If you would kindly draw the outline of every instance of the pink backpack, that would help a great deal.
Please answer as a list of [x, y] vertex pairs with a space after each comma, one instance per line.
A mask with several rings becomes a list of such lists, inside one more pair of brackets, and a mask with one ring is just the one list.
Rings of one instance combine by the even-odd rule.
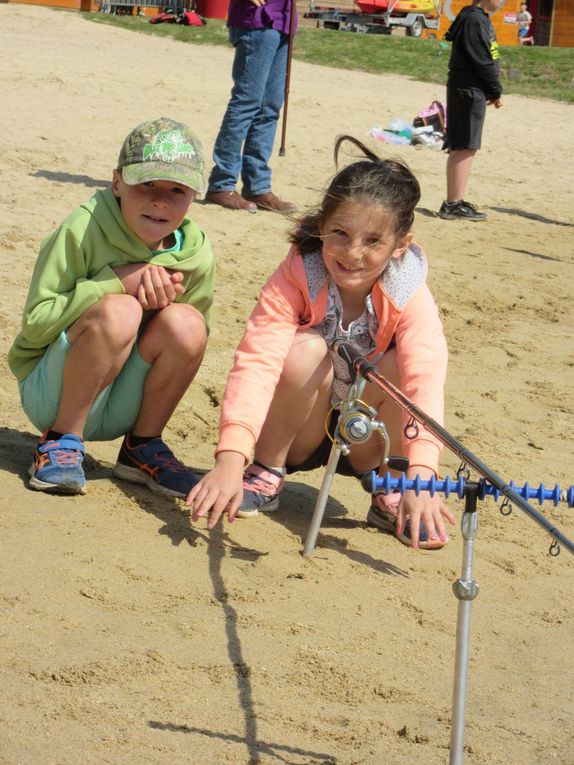
[[413, 121], [413, 126], [418, 127], [431, 126], [434, 131], [446, 133], [446, 109], [443, 103], [435, 99], [429, 106], [419, 111]]

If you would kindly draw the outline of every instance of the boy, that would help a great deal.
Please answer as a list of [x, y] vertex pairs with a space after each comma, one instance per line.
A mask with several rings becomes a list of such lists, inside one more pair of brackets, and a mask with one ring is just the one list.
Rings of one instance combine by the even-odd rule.
[[190, 128], [165, 117], [137, 126], [124, 140], [111, 188], [99, 192], [70, 215], [41, 245], [24, 311], [22, 328], [9, 353], [9, 364], [18, 381], [23, 409], [42, 434], [29, 472], [31, 488], [52, 493], [85, 494], [84, 440], [110, 440], [125, 435], [113, 474], [166, 495], [185, 497], [198, 479], [173, 454], [161, 438], [162, 431], [199, 368], [207, 340], [207, 322], [212, 299], [215, 266], [209, 243], [202, 231], [185, 216], [194, 198], [204, 191], [202, 146]]
[[447, 89], [447, 145], [449, 152], [446, 171], [447, 177], [447, 197], [437, 214], [444, 219], [462, 219], [477, 221], [486, 219], [486, 215], [464, 199], [467, 184], [475, 154], [481, 147], [482, 131], [487, 105], [493, 104], [496, 109], [502, 107], [502, 88], [499, 77], [498, 49], [494, 29], [488, 15], [499, 8], [504, 0], [473, 0], [472, 5], [463, 7], [445, 35], [445, 39], [452, 42]]
[[516, 20], [518, 27], [518, 41], [520, 45], [528, 44], [533, 45], [534, 43], [534, 38], [529, 35], [529, 29], [532, 22], [532, 16], [527, 8], [527, 2], [520, 3], [520, 11], [517, 15]]

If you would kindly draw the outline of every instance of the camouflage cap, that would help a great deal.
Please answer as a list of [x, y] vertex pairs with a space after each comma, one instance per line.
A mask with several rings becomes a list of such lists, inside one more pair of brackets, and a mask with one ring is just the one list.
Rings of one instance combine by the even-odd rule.
[[123, 180], [130, 186], [155, 180], [163, 180], [175, 182], [188, 187], [200, 194], [204, 194], [204, 163], [203, 150], [200, 142], [193, 132], [185, 125], [168, 118], [164, 117], [156, 120], [144, 122], [131, 131], [125, 140], [118, 159], [118, 170], [121, 170]]

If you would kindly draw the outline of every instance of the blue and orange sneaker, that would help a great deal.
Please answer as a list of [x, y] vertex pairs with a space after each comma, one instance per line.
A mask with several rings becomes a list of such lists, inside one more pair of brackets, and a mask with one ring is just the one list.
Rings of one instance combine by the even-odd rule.
[[131, 482], [145, 485], [153, 491], [169, 496], [185, 498], [189, 492], [198, 482], [199, 478], [179, 461], [161, 438], [155, 438], [138, 446], [131, 446], [129, 440], [129, 433], [123, 441], [113, 473], [117, 477]]
[[41, 491], [64, 494], [85, 494], [85, 486], [86, 482], [82, 464], [85, 452], [84, 442], [79, 436], [72, 433], [62, 434], [60, 439], [50, 440], [42, 437], [34, 454], [34, 462], [29, 469], [28, 473], [30, 477], [30, 488]]

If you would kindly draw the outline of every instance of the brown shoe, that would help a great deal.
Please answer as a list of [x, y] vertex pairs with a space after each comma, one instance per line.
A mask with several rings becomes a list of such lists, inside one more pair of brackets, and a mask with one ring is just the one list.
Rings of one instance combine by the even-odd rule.
[[244, 195], [244, 199], [254, 203], [260, 209], [285, 214], [293, 213], [297, 211], [297, 206], [293, 203], [282, 200], [270, 191], [262, 194], [248, 196]]
[[245, 199], [235, 191], [222, 190], [224, 191], [208, 191], [205, 195], [205, 201], [217, 204], [227, 209], [234, 210], [244, 210], [254, 214], [257, 210], [256, 204]]

